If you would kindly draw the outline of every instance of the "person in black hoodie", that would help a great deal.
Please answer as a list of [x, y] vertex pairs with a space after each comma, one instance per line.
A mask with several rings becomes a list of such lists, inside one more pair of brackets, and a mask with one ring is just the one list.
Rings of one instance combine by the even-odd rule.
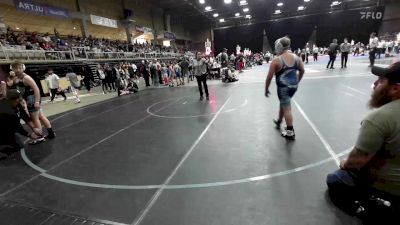
[[142, 62], [139, 66], [139, 73], [144, 77], [146, 85], [146, 87], [149, 87], [150, 85], [150, 75], [148, 70], [147, 69], [144, 61], [142, 61]]
[[109, 88], [109, 89], [111, 93], [111, 89], [115, 91], [116, 91], [115, 81], [113, 77], [113, 72], [111, 68], [108, 64], [105, 64], [105, 68], [104, 70], [106, 78], [105, 78]]
[[93, 79], [93, 76], [91, 72], [88, 68], [87, 66], [82, 66], [81, 76], [83, 76], [83, 82], [89, 94], [91, 91], [91, 87], [90, 83]]
[[330, 44], [328, 52], [330, 59], [326, 67], [327, 69], [331, 68], [329, 69], [334, 69], [334, 63], [336, 59], [337, 53], [337, 52], [339, 49], [339, 47], [337, 43], [337, 39], [333, 39], [332, 43]]

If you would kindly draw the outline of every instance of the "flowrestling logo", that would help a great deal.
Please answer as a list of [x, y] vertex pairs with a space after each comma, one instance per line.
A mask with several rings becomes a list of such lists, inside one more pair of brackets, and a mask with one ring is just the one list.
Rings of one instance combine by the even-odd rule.
[[368, 20], [370, 19], [375, 20], [379, 20], [383, 18], [383, 13], [381, 12], [360, 12], [361, 16], [360, 20]]

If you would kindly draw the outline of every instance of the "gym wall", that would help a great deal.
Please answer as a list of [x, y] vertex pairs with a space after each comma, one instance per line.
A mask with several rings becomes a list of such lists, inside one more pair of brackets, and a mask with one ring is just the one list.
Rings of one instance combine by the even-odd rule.
[[223, 28], [214, 30], [214, 40], [216, 53], [221, 52], [223, 48], [227, 48], [229, 54], [236, 51], [236, 47], [238, 43], [241, 47], [243, 51], [244, 48], [250, 48], [254, 52], [258, 52], [262, 51], [263, 43], [263, 36], [264, 24], [254, 24], [250, 25], [235, 27]]
[[[214, 30], [215, 38], [215, 45], [218, 52], [224, 47], [228, 48], [230, 52], [234, 51], [234, 47], [237, 43], [243, 48], [249, 48], [254, 52], [262, 51], [263, 31], [265, 29], [270, 45], [274, 46], [275, 40], [283, 36], [288, 35], [292, 40], [292, 49], [303, 48], [309, 40], [315, 28], [316, 30], [316, 38], [318, 46], [328, 46], [331, 42], [333, 38], [337, 38], [341, 43], [346, 36], [349, 40], [361, 41], [363, 44], [368, 42], [370, 33], [374, 32], [378, 32], [384, 15], [384, 7], [371, 7], [362, 9], [343, 11], [293, 18], [283, 19], [271, 21], [265, 23]], [[371, 15], [367, 18], [361, 18], [361, 12], [366, 12], [375, 13], [374, 16], [378, 12], [382, 13], [382, 17], [376, 18]]]
[[396, 33], [400, 32], [400, 1], [399, 3], [395, 3], [387, 5], [385, 10], [385, 14], [382, 23], [381, 28], [379, 34], [383, 35], [387, 33]]

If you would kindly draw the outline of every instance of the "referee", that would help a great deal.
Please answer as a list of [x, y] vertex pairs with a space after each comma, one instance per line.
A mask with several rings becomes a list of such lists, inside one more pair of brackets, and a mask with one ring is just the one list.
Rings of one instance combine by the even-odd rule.
[[342, 43], [340, 47], [341, 55], [341, 68], [345, 68], [347, 67], [348, 55], [350, 51], [351, 46], [350, 43], [349, 43], [347, 38], [345, 38], [343, 43]]

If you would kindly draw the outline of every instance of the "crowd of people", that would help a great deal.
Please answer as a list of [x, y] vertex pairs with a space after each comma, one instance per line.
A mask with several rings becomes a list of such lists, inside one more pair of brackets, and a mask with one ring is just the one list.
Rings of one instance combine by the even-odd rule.
[[56, 31], [52, 34], [47, 33], [45, 34], [41, 34], [36, 32], [20, 31], [15, 31], [8, 28], [6, 32], [0, 32], [0, 45], [6, 48], [13, 48], [21, 50], [34, 50], [57, 51], [68, 51], [74, 49], [83, 49], [89, 52], [101, 53], [104, 52], [123, 52], [146, 53], [156, 53], [171, 52], [175, 53], [184, 51], [180, 49], [170, 46], [170, 47], [159, 45], [155, 45], [149, 42], [141, 43], [128, 43], [127, 41], [119, 40], [114, 40], [102, 38], [95, 38], [91, 36], [86, 38], [72, 35], [64, 36], [59, 35]]

